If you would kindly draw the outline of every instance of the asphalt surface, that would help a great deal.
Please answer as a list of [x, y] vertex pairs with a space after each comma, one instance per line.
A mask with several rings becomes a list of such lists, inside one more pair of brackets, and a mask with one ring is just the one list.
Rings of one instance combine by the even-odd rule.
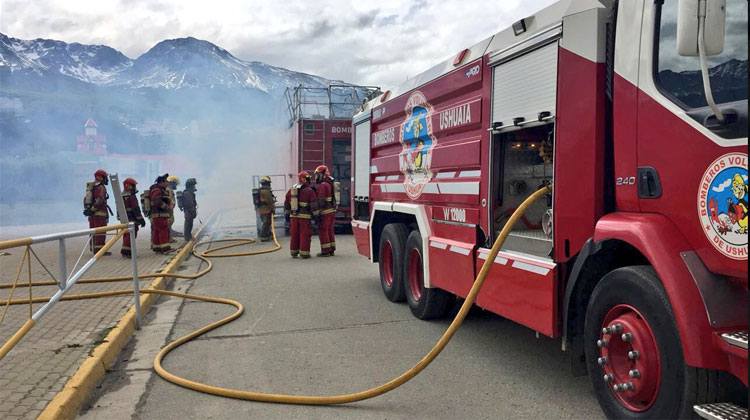
[[[263, 392], [305, 395], [330, 395], [360, 391], [386, 382], [408, 369], [430, 349], [446, 329], [451, 319], [425, 322], [412, 317], [407, 305], [387, 302], [380, 287], [377, 266], [357, 254], [352, 235], [337, 236], [338, 250], [334, 258], [290, 259], [287, 249], [288, 239], [282, 238], [283, 251], [259, 256], [215, 260], [214, 271], [195, 281], [176, 280], [173, 289], [196, 294], [234, 298], [242, 302], [246, 311], [240, 319], [176, 349], [164, 360], [166, 369], [187, 378], [218, 386]], [[168, 383], [151, 370], [153, 356], [166, 343], [230, 313], [233, 307], [164, 297], [149, 316], [143, 330], [136, 333], [82, 415], [83, 419], [291, 418], [434, 419], [480, 418], [547, 419], [603, 419], [587, 377], [572, 377], [566, 353], [561, 352], [559, 340], [536, 338], [533, 331], [485, 311], [473, 310], [444, 352], [421, 374], [394, 391], [370, 400], [339, 406], [310, 407], [250, 402], [206, 395]], [[225, 223], [215, 230], [214, 236], [249, 236], [252, 227], [232, 227]], [[194, 258], [181, 267], [187, 272], [198, 269]], [[258, 243], [247, 246], [246, 250], [262, 249], [268, 245]], [[313, 252], [320, 250], [314, 237]]]

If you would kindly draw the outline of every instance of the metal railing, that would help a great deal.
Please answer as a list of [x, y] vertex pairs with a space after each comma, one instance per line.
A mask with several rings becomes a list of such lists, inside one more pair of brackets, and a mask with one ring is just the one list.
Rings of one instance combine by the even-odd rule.
[[[137, 253], [135, 235], [135, 223], [128, 222], [125, 207], [120, 188], [118, 174], [111, 174], [110, 179], [118, 212], [120, 224], [66, 232], [50, 234], [4, 241], [0, 241], [0, 250], [22, 247], [26, 248], [11, 290], [11, 294], [6, 303], [0, 323], [4, 320], [20, 277], [24, 263], [28, 260], [29, 282], [29, 318], [0, 349], [0, 361], [48, 311], [68, 293], [89, 269], [126, 233], [130, 234], [136, 328], [141, 329], [140, 290], [137, 263]], [[32, 304], [31, 259], [32, 255], [37, 259], [44, 269], [56, 282], [58, 286], [56, 293], [40, 308], [34, 313]], [[59, 280], [47, 269], [30, 246], [53, 241], [58, 241]], [[67, 271], [67, 254], [66, 239], [90, 236], [70, 274]], [[115, 235], [104, 244], [101, 249], [94, 251], [92, 240], [94, 235], [104, 235], [112, 231], [116, 231]], [[80, 269], [76, 269], [90, 243], [93, 255]]]

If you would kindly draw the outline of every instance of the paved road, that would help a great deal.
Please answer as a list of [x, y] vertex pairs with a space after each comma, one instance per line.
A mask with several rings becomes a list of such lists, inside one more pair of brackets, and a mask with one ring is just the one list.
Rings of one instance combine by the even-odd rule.
[[[414, 319], [406, 305], [390, 303], [382, 296], [376, 267], [357, 254], [351, 235], [337, 238], [339, 250], [333, 259], [293, 260], [285, 251], [254, 257], [216, 260], [215, 270], [196, 281], [175, 281], [174, 288], [192, 293], [235, 298], [245, 304], [246, 312], [241, 318], [174, 351], [165, 360], [165, 368], [188, 378], [216, 385], [264, 392], [321, 395], [355, 392], [380, 384], [404, 372], [434, 345], [448, 325], [448, 320], [429, 322]], [[282, 418], [412, 418], [500, 418], [527, 419], [551, 418], [594, 419], [603, 417], [586, 377], [571, 377], [567, 360], [557, 340], [537, 339], [532, 331], [484, 311], [473, 312], [443, 353], [422, 374], [393, 392], [367, 401], [335, 407], [292, 406], [241, 401], [201, 394], [164, 381], [150, 369], [154, 354], [167, 342], [231, 312], [232, 308], [165, 297], [156, 307], [144, 329], [130, 343], [81, 418], [87, 419]], [[248, 228], [234, 228], [225, 224], [216, 229], [215, 236], [250, 234]], [[196, 270], [196, 263], [187, 261], [185, 270]], [[261, 249], [265, 244], [252, 244], [247, 249]]]

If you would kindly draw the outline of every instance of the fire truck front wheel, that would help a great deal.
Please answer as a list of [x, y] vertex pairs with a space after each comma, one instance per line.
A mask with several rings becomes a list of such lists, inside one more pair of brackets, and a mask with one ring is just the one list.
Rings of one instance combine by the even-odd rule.
[[444, 316], [450, 308], [451, 299], [452, 295], [442, 289], [424, 287], [423, 258], [423, 248], [421, 233], [417, 230], [413, 230], [409, 235], [406, 242], [406, 248], [404, 266], [405, 293], [407, 302], [413, 315], [418, 318], [426, 320], [431, 319], [440, 318]]
[[379, 266], [381, 285], [384, 293], [387, 299], [393, 302], [400, 302], [404, 300], [404, 288], [403, 271], [405, 244], [408, 232], [405, 225], [398, 223], [392, 223], [385, 226], [381, 234], [379, 249]]
[[607, 418], [635, 419], [692, 418], [692, 405], [697, 403], [696, 386], [700, 388], [697, 370], [686, 365], [674, 315], [667, 296], [655, 271], [649, 266], [634, 266], [616, 269], [608, 273], [594, 288], [586, 311], [584, 341], [587, 368], [595, 393]]

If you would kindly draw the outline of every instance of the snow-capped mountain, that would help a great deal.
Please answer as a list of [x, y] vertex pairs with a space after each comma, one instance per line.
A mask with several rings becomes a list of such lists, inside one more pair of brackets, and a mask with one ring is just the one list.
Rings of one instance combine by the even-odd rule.
[[30, 70], [39, 74], [51, 72], [75, 78], [79, 80], [100, 85], [112, 82], [118, 74], [132, 65], [133, 61], [118, 51], [109, 47], [101, 45], [85, 45], [77, 43], [70, 44], [59, 41], [46, 39], [24, 40], [12, 38], [0, 33], [0, 67], [6, 66], [12, 72], [18, 70]]
[[[731, 59], [725, 62], [709, 68], [709, 76], [716, 101], [720, 103], [739, 100], [747, 97], [748, 60]], [[671, 70], [664, 70], [659, 72], [659, 82], [671, 93], [686, 104], [695, 107], [706, 106], [702, 75], [700, 70], [683, 71], [678, 73]]]
[[116, 87], [177, 89], [202, 87], [249, 88], [261, 90], [279, 99], [286, 88], [300, 85], [311, 86], [326, 86], [332, 83], [343, 83], [304, 73], [297, 72], [255, 61], [251, 62], [240, 60], [224, 49], [209, 42], [190, 37], [161, 41], [134, 61], [108, 46], [96, 45], [69, 44], [60, 41], [40, 39], [32, 40], [21, 40], [0, 34], [0, 68], [5, 67], [11, 71], [30, 70], [41, 75], [48, 72], [56, 73], [100, 86], [112, 86]]
[[[131, 154], [159, 154], [189, 150], [202, 157], [219, 154], [224, 144], [243, 145], [284, 140], [283, 133], [290, 117], [284, 98], [284, 90], [299, 86], [326, 88], [329, 84], [343, 85], [347, 84], [254, 61], [244, 61], [212, 43], [192, 38], [164, 40], [134, 60], [107, 46], [75, 44], [43, 39], [21, 40], [0, 34], [0, 147], [5, 155], [34, 158], [38, 156], [76, 150], [75, 138], [82, 132], [82, 123], [93, 117], [102, 133], [108, 136], [107, 150], [112, 153]], [[358, 106], [364, 95], [340, 98]], [[258, 132], [275, 133], [267, 137]]]

